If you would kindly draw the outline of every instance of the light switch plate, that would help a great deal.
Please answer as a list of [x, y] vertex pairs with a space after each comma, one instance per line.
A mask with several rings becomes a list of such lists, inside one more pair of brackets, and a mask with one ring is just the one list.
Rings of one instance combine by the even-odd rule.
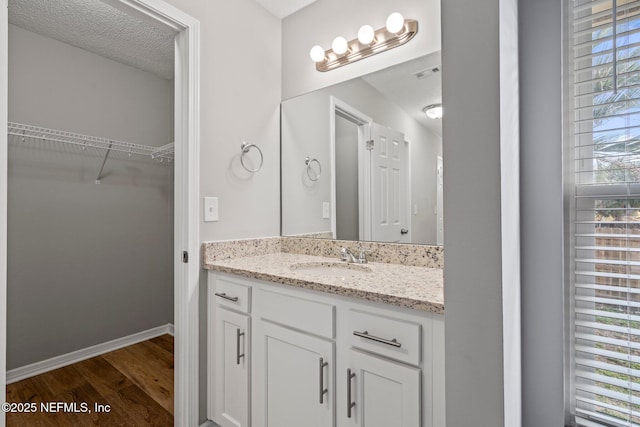
[[204, 197], [204, 222], [212, 222], [219, 221], [219, 205], [217, 197]]
[[323, 219], [327, 219], [330, 218], [330, 203], [328, 202], [323, 202], [322, 207], [322, 217]]

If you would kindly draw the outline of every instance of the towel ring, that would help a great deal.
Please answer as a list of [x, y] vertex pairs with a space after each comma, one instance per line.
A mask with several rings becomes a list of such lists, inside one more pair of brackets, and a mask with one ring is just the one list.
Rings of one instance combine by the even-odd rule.
[[[311, 159], [308, 157], [305, 158], [305, 163], [307, 167], [306, 171], [307, 175], [311, 181], [316, 181], [320, 178], [322, 171], [321, 163], [315, 158]], [[310, 171], [311, 169], [312, 171], [311, 164], [314, 163], [314, 162], [318, 164], [318, 171], [316, 175], [315, 173], [315, 179], [311, 176]]]
[[[248, 144], [244, 141], [241, 145], [241, 150], [242, 150], [240, 158], [241, 164], [243, 168], [249, 172], [254, 173], [260, 170], [263, 164], [264, 159], [263, 154], [261, 150], [257, 145], [253, 144]], [[258, 152], [260, 156], [260, 162], [257, 168], [254, 169], [248, 168], [244, 161], [244, 155], [248, 153], [251, 148], [255, 148]]]

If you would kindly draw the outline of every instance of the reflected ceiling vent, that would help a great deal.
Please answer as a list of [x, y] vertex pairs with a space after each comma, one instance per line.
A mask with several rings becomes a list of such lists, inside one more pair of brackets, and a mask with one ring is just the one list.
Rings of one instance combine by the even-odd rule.
[[436, 66], [430, 67], [426, 69], [419, 71], [414, 74], [415, 75], [417, 79], [422, 79], [430, 76], [436, 73], [440, 73], [440, 67], [441, 66], [437, 65]]

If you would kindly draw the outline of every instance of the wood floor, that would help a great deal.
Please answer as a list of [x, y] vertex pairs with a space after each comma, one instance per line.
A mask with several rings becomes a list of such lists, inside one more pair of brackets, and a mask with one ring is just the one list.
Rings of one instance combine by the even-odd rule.
[[[7, 427], [26, 426], [30, 427], [69, 426], [173, 426], [173, 337], [166, 335], [147, 341], [14, 383], [7, 386], [7, 403], [35, 403], [38, 409], [33, 413], [7, 413]], [[63, 405], [54, 402], [76, 403], [76, 412], [66, 411]], [[42, 411], [41, 403], [53, 408], [60, 407], [57, 413]], [[110, 412], [96, 412], [96, 404], [109, 406]]]

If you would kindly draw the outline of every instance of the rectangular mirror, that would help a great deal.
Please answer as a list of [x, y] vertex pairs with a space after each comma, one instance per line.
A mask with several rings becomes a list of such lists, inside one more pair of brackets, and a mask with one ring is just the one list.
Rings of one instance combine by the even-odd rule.
[[441, 105], [440, 51], [428, 55], [355, 79], [284, 101], [281, 107], [281, 157], [282, 235], [333, 239], [443, 245], [442, 188], [442, 136], [441, 119], [427, 117], [428, 107]]

